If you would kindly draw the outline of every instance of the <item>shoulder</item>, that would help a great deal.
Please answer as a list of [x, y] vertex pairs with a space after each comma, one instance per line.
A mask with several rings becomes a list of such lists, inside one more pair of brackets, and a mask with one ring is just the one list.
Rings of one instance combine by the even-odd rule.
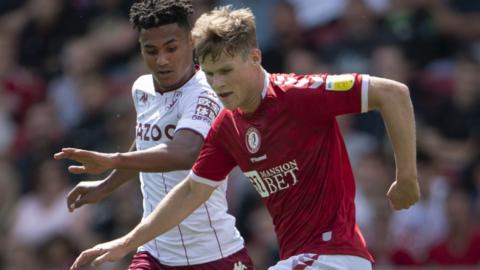
[[132, 92], [140, 91], [149, 93], [153, 92], [154, 94], [155, 90], [153, 80], [153, 78], [151, 74], [145, 74], [147, 75], [143, 75], [137, 78], [132, 85]]
[[222, 109], [224, 110], [221, 110], [217, 117], [215, 119], [212, 125], [212, 129], [216, 130], [217, 131], [220, 129], [225, 128], [225, 127], [233, 124], [234, 122], [234, 118], [233, 114], [235, 114], [230, 110], [226, 109]]
[[317, 89], [323, 85], [326, 79], [327, 74], [313, 74], [299, 75], [292, 73], [288, 74], [270, 74], [270, 84], [275, 90], [291, 94], [299, 93], [294, 90], [310, 90]]
[[194, 105], [202, 107], [206, 107], [210, 111], [217, 115], [223, 107], [218, 97], [212, 89], [207, 82], [204, 74], [202, 71], [198, 71], [196, 75], [182, 88], [182, 94], [180, 102], [186, 106], [190, 106]]
[[207, 97], [217, 102], [219, 101], [218, 97], [215, 93], [210, 86], [207, 81], [204, 73], [200, 69], [188, 83], [184, 85], [182, 90], [183, 94], [183, 97], [188, 98], [192, 98], [201, 97], [199, 96]]

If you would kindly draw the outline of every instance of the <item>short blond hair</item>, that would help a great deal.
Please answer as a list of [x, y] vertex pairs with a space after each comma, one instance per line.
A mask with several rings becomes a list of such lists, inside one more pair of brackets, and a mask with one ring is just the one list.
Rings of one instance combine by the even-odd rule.
[[202, 15], [196, 22], [192, 32], [195, 44], [195, 51], [200, 61], [203, 61], [207, 55], [211, 56], [213, 61], [216, 61], [223, 52], [233, 57], [240, 53], [244, 56], [253, 48], [257, 47], [256, 31], [255, 22], [255, 18], [250, 8], [234, 9], [230, 6], [218, 7], [211, 11]]

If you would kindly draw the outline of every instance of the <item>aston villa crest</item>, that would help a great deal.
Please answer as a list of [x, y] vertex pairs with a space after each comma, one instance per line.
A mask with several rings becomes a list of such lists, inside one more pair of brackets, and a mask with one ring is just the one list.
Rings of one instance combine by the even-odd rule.
[[149, 97], [149, 95], [147, 93], [139, 91], [136, 92], [137, 104], [139, 104], [141, 106], [148, 107], [150, 102]]

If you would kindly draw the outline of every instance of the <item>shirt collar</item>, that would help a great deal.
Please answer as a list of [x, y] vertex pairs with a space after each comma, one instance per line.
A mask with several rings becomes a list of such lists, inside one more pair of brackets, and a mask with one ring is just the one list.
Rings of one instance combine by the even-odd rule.
[[265, 69], [262, 69], [264, 73], [264, 86], [262, 92], [262, 99], [265, 98], [265, 97], [267, 93], [269, 83], [270, 75]]

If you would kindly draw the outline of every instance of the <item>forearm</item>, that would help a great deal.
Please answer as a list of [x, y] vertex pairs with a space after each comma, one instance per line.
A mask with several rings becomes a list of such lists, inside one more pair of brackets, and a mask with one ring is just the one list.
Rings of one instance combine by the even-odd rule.
[[408, 89], [392, 89], [390, 94], [385, 95], [385, 101], [378, 107], [384, 121], [394, 152], [397, 171], [397, 176], [401, 176], [401, 178], [416, 178], [417, 174], [416, 163], [416, 143], [415, 124], [413, 108], [408, 91]]
[[[129, 181], [138, 175], [138, 171], [128, 170], [124, 170], [114, 169], [105, 179], [102, 183], [101, 185], [106, 191], [110, 193], [111, 192], [120, 186]], [[135, 150], [136, 148], [136, 144], [134, 139], [128, 151], [130, 152]]]
[[120, 169], [134, 170], [146, 172], [165, 172], [179, 170], [186, 170], [190, 169], [197, 155], [198, 149], [193, 149], [179, 145], [173, 145], [161, 144], [151, 148], [143, 150], [116, 154], [114, 158], [115, 168]]
[[[134, 229], [124, 237], [126, 245], [129, 250], [133, 250], [139, 246], [166, 232], [178, 224], [208, 199], [214, 189], [192, 181], [187, 178], [187, 179], [182, 182], [173, 188], [150, 215], [146, 218]], [[202, 188], [193, 188], [193, 185], [200, 186]]]
[[138, 175], [138, 171], [128, 170], [119, 170], [115, 169], [107, 176], [101, 184], [102, 188], [106, 191], [110, 193], [116, 189], [120, 186], [133, 179]]

